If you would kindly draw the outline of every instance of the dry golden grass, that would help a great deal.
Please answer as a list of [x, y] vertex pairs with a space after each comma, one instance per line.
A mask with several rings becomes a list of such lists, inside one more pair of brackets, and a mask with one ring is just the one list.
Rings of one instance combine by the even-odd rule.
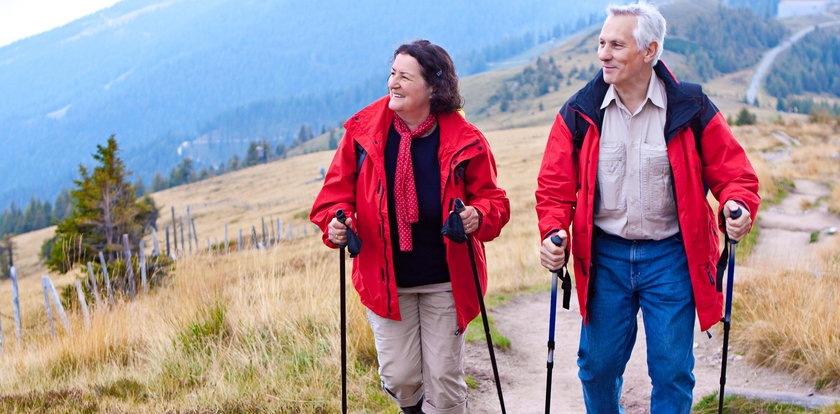
[[[340, 401], [337, 253], [324, 247], [316, 237], [282, 243], [281, 248], [221, 256], [197, 255], [179, 260], [173, 276], [159, 289], [132, 302], [120, 302], [114, 309], [94, 311], [91, 327], [86, 329], [78, 314], [71, 314], [74, 335], [51, 339], [47, 330], [39, 277], [43, 272], [34, 253], [52, 229], [16, 237], [21, 279], [25, 347], [17, 348], [4, 306], [6, 352], [0, 359], [0, 411], [105, 412], [219, 411], [232, 412], [337, 412]], [[838, 278], [832, 277], [817, 282], [798, 272], [778, 276], [766, 271], [767, 278], [754, 278], [737, 299], [739, 326], [749, 326], [749, 334], [735, 339], [751, 345], [746, 354], [755, 360], [816, 378], [837, 378], [837, 314]], [[153, 195], [161, 210], [160, 226], [169, 223], [171, 205], [182, 215], [189, 204], [203, 247], [207, 238], [222, 240], [224, 223], [230, 223], [230, 238], [235, 241], [237, 229], [243, 228], [247, 237], [253, 224], [259, 231], [262, 216], [303, 223], [320, 184], [318, 168], [329, 164], [332, 153], [320, 152], [239, 171]], [[497, 160], [500, 186], [506, 189], [512, 205], [511, 221], [498, 239], [486, 245], [490, 274], [489, 294], [508, 294], [548, 284], [547, 272], [540, 268], [533, 192], [552, 113], [559, 107], [559, 96], [531, 120], [542, 125], [487, 132]], [[747, 148], [762, 181], [762, 196], [776, 194], [774, 183], [800, 176], [836, 180], [838, 163], [829, 156], [837, 151], [831, 126], [800, 123], [786, 126], [764, 125], [734, 129]], [[375, 353], [362, 306], [348, 283], [350, 314], [351, 407], [357, 412], [381, 412], [392, 405], [378, 388]], [[786, 161], [760, 159], [757, 153], [776, 150], [781, 144], [768, 136], [776, 129], [783, 129], [803, 142]], [[839, 246], [823, 255], [836, 275]], [[771, 356], [761, 349], [782, 344], [797, 344], [796, 351], [777, 350]], [[58, 288], [73, 282], [75, 275], [53, 276]], [[0, 283], [0, 303], [10, 303], [10, 288]], [[801, 300], [789, 298], [794, 288], [802, 287]], [[786, 305], [808, 303], [808, 313]], [[807, 368], [795, 358], [800, 355], [816, 367]], [[478, 119], [480, 127], [489, 128], [485, 120]]]
[[[337, 412], [340, 401], [337, 252], [325, 248], [316, 236], [284, 243], [279, 248], [221, 256], [196, 255], [179, 260], [173, 276], [161, 288], [132, 302], [119, 302], [113, 310], [96, 309], [90, 328], [85, 328], [80, 316], [71, 312], [72, 336], [49, 337], [38, 278], [27, 274], [21, 281], [25, 347], [9, 345], [0, 361], [0, 410], [72, 412], [76, 410], [146, 412], [197, 410], [284, 412]], [[169, 222], [169, 205], [191, 206], [200, 237], [221, 237], [224, 222], [258, 226], [261, 215], [297, 221], [307, 211], [321, 183], [310, 181], [319, 163], [328, 164], [332, 154], [317, 153], [237, 172], [230, 175], [154, 194], [157, 203], [163, 207], [161, 223]], [[548, 127], [544, 126], [489, 133], [501, 174], [500, 185], [507, 190], [512, 204], [512, 220], [498, 240], [487, 244], [491, 295], [509, 293], [548, 283], [547, 273], [538, 265], [533, 189]], [[354, 412], [382, 412], [392, 404], [379, 389], [371, 334], [356, 294], [348, 282], [351, 366], [349, 395]], [[72, 283], [75, 275], [55, 277], [58, 287]], [[5, 283], [0, 301], [9, 293]], [[6, 322], [6, 337], [14, 341]]]
[[836, 214], [840, 214], [840, 184], [835, 182], [832, 190], [832, 194], [829, 203], [829, 210]]
[[[99, 411], [159, 412], [169, 410], [206, 410], [280, 412], [337, 412], [340, 402], [338, 311], [337, 259], [312, 236], [268, 251], [253, 250], [225, 257], [195, 256], [178, 261], [178, 269], [164, 287], [133, 302], [122, 301], [110, 310], [99, 308], [94, 313], [90, 328], [85, 328], [78, 315], [71, 315], [74, 335], [51, 339], [46, 332], [28, 332], [30, 340], [23, 349], [10, 348], [0, 363], [0, 383], [7, 397], [0, 405], [7, 410], [30, 391], [69, 391], [65, 397], [55, 397], [55, 409], [68, 401], [77, 405], [87, 397], [93, 398]], [[383, 399], [365, 397], [376, 380], [375, 355], [363, 311], [351, 288], [349, 302], [350, 360], [349, 385], [355, 408], [376, 412], [383, 408]]]
[[[837, 305], [840, 300], [840, 240], [821, 248], [816, 261], [801, 264], [796, 270], [781, 272], [770, 264], [761, 265], [739, 284], [734, 304], [737, 329], [733, 329], [733, 343], [742, 350], [751, 362], [795, 373], [804, 379], [814, 382], [818, 388], [840, 386], [840, 309]], [[779, 201], [786, 193], [785, 187], [792, 185], [794, 179], [805, 178], [834, 185], [833, 193], [828, 206], [837, 206], [840, 195], [835, 184], [840, 180], [840, 142], [836, 138], [836, 125], [805, 123], [796, 121], [784, 126], [764, 124], [734, 128], [735, 133], [748, 150], [761, 183], [760, 193], [765, 201]], [[781, 131], [798, 140], [800, 145], [785, 145], [773, 137]], [[760, 153], [777, 155], [768, 161]]]
[[820, 276], [805, 270], [779, 273], [769, 273], [764, 277], [756, 277], [746, 280], [738, 288], [738, 295], [733, 312], [738, 328], [732, 330], [733, 341], [746, 350], [747, 359], [758, 364], [788, 371], [815, 382], [817, 388], [840, 386], [840, 309], [837, 305], [840, 300], [840, 261], [833, 261]]

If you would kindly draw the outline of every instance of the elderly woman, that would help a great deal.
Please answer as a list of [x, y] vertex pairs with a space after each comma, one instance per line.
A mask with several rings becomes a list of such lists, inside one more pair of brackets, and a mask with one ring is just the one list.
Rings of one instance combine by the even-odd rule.
[[[444, 49], [425, 40], [402, 45], [395, 52], [387, 86], [390, 93], [362, 110], [345, 123], [346, 133], [339, 145], [309, 218], [323, 230], [325, 244], [334, 248], [347, 242], [346, 227], [334, 217], [339, 208], [347, 212], [346, 225], [354, 229], [364, 243], [353, 265], [352, 281], [368, 311], [368, 319], [375, 338], [382, 387], [406, 413], [465, 413], [467, 389], [464, 379], [464, 329], [480, 311], [467, 245], [455, 243], [441, 235], [441, 228], [457, 197], [465, 201], [467, 208], [460, 214], [467, 235], [482, 243], [494, 239], [509, 219], [509, 203], [504, 190], [497, 186], [495, 161], [485, 137], [458, 112], [462, 104], [453, 62]], [[486, 288], [487, 274], [483, 243], [472, 244], [483, 292]]]

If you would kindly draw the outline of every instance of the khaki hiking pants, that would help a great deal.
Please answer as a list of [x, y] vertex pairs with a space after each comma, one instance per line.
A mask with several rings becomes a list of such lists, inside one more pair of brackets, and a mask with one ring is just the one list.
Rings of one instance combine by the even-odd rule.
[[[464, 354], [465, 340], [463, 334], [456, 336], [457, 322], [455, 306], [449, 283], [443, 284], [399, 289], [399, 303], [402, 322], [383, 318], [368, 310], [368, 319], [374, 335], [379, 364], [379, 373], [383, 388], [400, 407], [414, 406], [424, 397], [422, 409], [425, 414], [448, 413], [466, 413], [467, 386], [464, 380]], [[439, 291], [447, 286], [449, 290]]]

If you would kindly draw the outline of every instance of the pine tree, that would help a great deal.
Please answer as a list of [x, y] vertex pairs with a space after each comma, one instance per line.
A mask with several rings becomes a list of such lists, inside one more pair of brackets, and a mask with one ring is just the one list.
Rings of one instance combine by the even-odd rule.
[[10, 269], [13, 264], [14, 245], [13, 243], [11, 234], [5, 234], [0, 240], [0, 279], [8, 279], [10, 276]]
[[249, 145], [246, 155], [245, 164], [247, 166], [253, 166], [258, 164], [261, 160], [261, 154], [260, 152], [261, 148], [257, 142], [252, 141]]
[[155, 192], [163, 190], [169, 188], [169, 183], [167, 179], [160, 172], [156, 172], [153, 178], [152, 183], [152, 191]]
[[92, 157], [99, 163], [90, 173], [84, 165], [79, 166], [80, 179], [73, 181], [76, 188], [71, 191], [72, 202], [75, 207], [70, 215], [58, 224], [56, 232], [56, 240], [51, 251], [47, 264], [50, 269], [62, 273], [69, 271], [77, 264], [93, 260], [99, 252], [104, 252], [107, 261], [112, 261], [118, 257], [118, 252], [122, 251], [121, 238], [123, 234], [128, 234], [130, 246], [135, 246], [141, 238], [146, 228], [155, 224], [158, 213], [152, 199], [148, 196], [138, 199], [135, 189], [127, 178], [131, 173], [127, 171], [122, 160], [118, 156], [118, 144], [113, 134], [105, 146], [97, 145], [97, 151]]
[[72, 209], [71, 196], [70, 192], [65, 187], [59, 194], [56, 198], [51, 215], [52, 219], [57, 221], [61, 220], [70, 215]]

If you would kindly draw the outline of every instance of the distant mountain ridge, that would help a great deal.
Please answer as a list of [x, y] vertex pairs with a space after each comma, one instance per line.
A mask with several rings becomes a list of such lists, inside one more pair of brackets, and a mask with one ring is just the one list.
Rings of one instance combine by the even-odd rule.
[[[434, 0], [393, 5], [372, 1], [348, 2], [329, 0], [314, 2], [235, 0], [124, 0], [107, 9], [53, 30], [0, 48], [0, 137], [6, 158], [0, 165], [0, 207], [38, 195], [49, 199], [76, 176], [76, 166], [113, 132], [124, 147], [128, 168], [147, 178], [156, 170], [167, 171], [177, 162], [176, 148], [184, 141], [197, 138], [215, 122], [223, 121], [234, 109], [265, 100], [292, 106], [303, 97], [347, 93], [380, 78], [382, 95], [390, 53], [401, 42], [423, 37], [445, 46], [457, 60], [475, 49], [528, 33], [545, 33], [559, 23], [571, 23], [590, 14], [602, 12], [607, 0], [575, 4], [544, 0], [517, 2], [486, 0], [478, 7], [474, 3]], [[289, 130], [312, 121], [312, 112], [324, 109], [317, 107], [305, 114], [293, 107], [286, 116], [297, 122]], [[340, 115], [353, 109], [340, 109]]]

